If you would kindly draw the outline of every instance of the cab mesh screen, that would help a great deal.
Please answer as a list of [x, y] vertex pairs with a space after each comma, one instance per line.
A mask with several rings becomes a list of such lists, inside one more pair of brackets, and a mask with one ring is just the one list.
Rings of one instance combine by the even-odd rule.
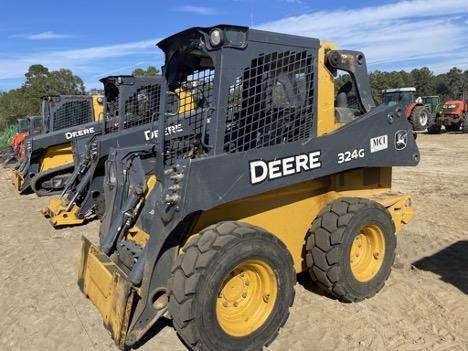
[[314, 68], [312, 55], [306, 51], [296, 52], [290, 51], [261, 54], [251, 61], [251, 65], [244, 70], [243, 75], [238, 77], [235, 83], [230, 86], [229, 91], [224, 150], [231, 153], [238, 152], [306, 139], [311, 136], [314, 117]]
[[[173, 164], [175, 159], [182, 158], [193, 158], [202, 153], [203, 153], [203, 143], [209, 138], [205, 138], [209, 121], [209, 116], [213, 102], [213, 91], [214, 69], [205, 69], [207, 70], [196, 71], [189, 75], [185, 81], [179, 83], [174, 92], [175, 98], [178, 102], [178, 111], [174, 111], [174, 115], [166, 117], [165, 130], [165, 163], [169, 165]], [[184, 125], [191, 132], [184, 133], [180, 133]], [[179, 136], [172, 136], [175, 134], [183, 134]]]
[[115, 132], [119, 130], [119, 94], [118, 89], [119, 88], [115, 87], [115, 92], [111, 95], [106, 97], [105, 102], [105, 133], [111, 133]]
[[76, 126], [87, 123], [93, 121], [93, 114], [91, 106], [90, 99], [85, 100], [73, 101], [65, 102], [53, 112], [53, 130], [55, 131]]
[[123, 129], [126, 129], [149, 123], [152, 121], [156, 122], [158, 119], [160, 111], [161, 87], [159, 84], [154, 84], [141, 87], [131, 96], [125, 101], [125, 120], [123, 125]]

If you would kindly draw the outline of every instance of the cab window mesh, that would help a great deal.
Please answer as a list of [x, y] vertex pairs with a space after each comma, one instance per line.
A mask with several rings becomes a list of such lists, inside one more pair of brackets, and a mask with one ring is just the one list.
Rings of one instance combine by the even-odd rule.
[[313, 123], [314, 83], [313, 58], [311, 54], [306, 51], [296, 52], [290, 51], [261, 54], [251, 61], [251, 65], [244, 70], [243, 75], [238, 77], [229, 90], [224, 151], [229, 152], [240, 152], [255, 148], [259, 148], [306, 139], [311, 136]]
[[153, 85], [144, 86], [140, 88], [129, 98], [125, 102], [125, 121], [122, 129], [127, 129], [132, 127], [149, 123], [152, 121], [156, 122], [158, 120], [160, 109], [161, 87], [158, 83]]
[[115, 132], [119, 130], [119, 92], [118, 88], [114, 85], [109, 84], [106, 88], [106, 92], [105, 107], [104, 106], [105, 112], [105, 133], [111, 133]]
[[171, 116], [166, 116], [165, 131], [165, 163], [169, 165], [173, 164], [175, 159], [182, 158], [193, 158], [203, 153], [203, 148], [202, 144], [208, 139], [202, 141], [203, 135], [207, 134], [208, 130], [209, 115], [213, 102], [213, 91], [214, 69], [208, 69], [194, 72], [187, 77], [185, 81], [178, 83], [174, 91], [176, 98], [179, 103], [178, 112]]
[[90, 122], [93, 120], [92, 110], [91, 105], [89, 100], [81, 100], [79, 101], [72, 101], [66, 102], [57, 108], [53, 113], [53, 130], [55, 131], [76, 126]]

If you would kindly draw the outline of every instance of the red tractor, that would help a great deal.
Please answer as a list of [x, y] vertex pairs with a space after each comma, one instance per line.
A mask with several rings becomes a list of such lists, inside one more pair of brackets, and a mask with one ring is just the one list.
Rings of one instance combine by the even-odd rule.
[[429, 119], [431, 114], [427, 107], [423, 103], [422, 98], [415, 99], [415, 95], [416, 89], [413, 87], [405, 87], [407, 88], [387, 89], [382, 91], [382, 99], [384, 104], [392, 105], [401, 104], [406, 116], [409, 120], [412, 126], [414, 131], [421, 131], [427, 128]]
[[431, 134], [439, 134], [441, 131], [441, 127], [444, 126], [447, 132], [458, 131], [462, 127], [463, 133], [468, 133], [468, 103], [462, 100], [451, 100], [446, 102], [443, 106], [441, 115], [439, 117], [431, 119], [429, 122], [428, 131]]
[[10, 166], [14, 165], [17, 161], [21, 161], [24, 157], [25, 153], [24, 144], [25, 139], [30, 135], [34, 135], [38, 134], [42, 132], [42, 120], [43, 120], [41, 116], [34, 116], [32, 117], [21, 118], [17, 120], [16, 125], [18, 133], [12, 137], [11, 144], [5, 152], [1, 155], [1, 159], [4, 163], [5, 166]]

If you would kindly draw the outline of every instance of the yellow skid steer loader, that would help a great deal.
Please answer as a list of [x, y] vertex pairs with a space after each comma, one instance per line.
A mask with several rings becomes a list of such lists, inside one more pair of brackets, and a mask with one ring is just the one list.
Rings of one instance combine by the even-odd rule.
[[[161, 111], [157, 129], [159, 141], [153, 145], [137, 145], [112, 149], [106, 162], [104, 186], [106, 208], [100, 228], [98, 244], [83, 238], [78, 283], [81, 290], [96, 306], [116, 343], [123, 349], [137, 344], [159, 318], [171, 318], [178, 335], [190, 350], [259, 350], [273, 341], [286, 321], [293, 301], [297, 273], [308, 271], [313, 281], [327, 293], [341, 300], [356, 302], [372, 297], [383, 288], [395, 257], [396, 234], [413, 218], [411, 196], [392, 191], [392, 166], [417, 166], [419, 153], [410, 124], [399, 106], [373, 105], [365, 58], [362, 52], [336, 49], [335, 45], [312, 38], [268, 32], [236, 26], [222, 25], [209, 28], [191, 28], [163, 40], [158, 45], [166, 55], [161, 92]], [[185, 113], [167, 113], [165, 99], [179, 89], [188, 86], [197, 88], [196, 104]], [[338, 71], [348, 73], [352, 80], [335, 95], [334, 79]], [[182, 132], [173, 134], [167, 132], [178, 125]]]

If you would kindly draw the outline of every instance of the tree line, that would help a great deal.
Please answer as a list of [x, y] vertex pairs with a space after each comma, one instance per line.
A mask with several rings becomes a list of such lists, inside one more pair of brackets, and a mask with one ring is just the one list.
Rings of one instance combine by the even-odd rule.
[[[71, 70], [65, 69], [50, 71], [47, 67], [38, 64], [30, 66], [25, 75], [25, 80], [21, 87], [4, 92], [0, 92], [0, 130], [13, 123], [17, 117], [36, 115], [40, 114], [41, 98], [48, 95], [70, 95], [92, 93], [102, 93], [102, 89], [93, 89], [87, 92], [81, 78], [74, 74]], [[441, 97], [442, 102], [452, 99], [468, 98], [468, 70], [463, 71], [455, 67], [448, 72], [436, 75], [427, 67], [409, 71], [396, 71], [384, 72], [379, 70], [371, 72], [369, 76], [373, 97], [379, 104], [381, 100], [381, 91], [384, 89], [404, 87], [416, 87], [418, 96], [437, 95]], [[139, 67], [131, 73], [136, 76], [152, 76], [159, 75], [160, 71], [155, 66], [150, 66], [145, 69]], [[336, 89], [349, 80], [349, 75], [341, 75], [336, 80]]]
[[[449, 100], [455, 100], [468, 99], [468, 70], [462, 71], [461, 69], [454, 67], [449, 72], [436, 75], [427, 67], [415, 69], [409, 72], [403, 71], [393, 71], [385, 72], [377, 70], [370, 73], [369, 77], [373, 98], [377, 103], [381, 103], [382, 90], [387, 89], [407, 87], [416, 87], [416, 96], [440, 96], [442, 102]], [[342, 75], [337, 78], [335, 86], [337, 90], [350, 79], [349, 75]]]
[[[26, 116], [40, 115], [41, 111], [41, 105], [42, 97], [50, 95], [70, 95], [93, 94], [103, 94], [103, 89], [93, 89], [86, 91], [84, 84], [81, 78], [68, 69], [63, 69], [52, 71], [42, 65], [39, 64], [30, 66], [28, 70], [25, 74], [25, 79], [21, 87], [4, 92], [0, 92], [0, 130], [4, 130], [7, 126], [15, 123], [16, 118]], [[136, 76], [153, 76], [159, 74], [159, 70], [152, 65], [145, 69], [141, 68], [136, 69], [131, 73]]]

